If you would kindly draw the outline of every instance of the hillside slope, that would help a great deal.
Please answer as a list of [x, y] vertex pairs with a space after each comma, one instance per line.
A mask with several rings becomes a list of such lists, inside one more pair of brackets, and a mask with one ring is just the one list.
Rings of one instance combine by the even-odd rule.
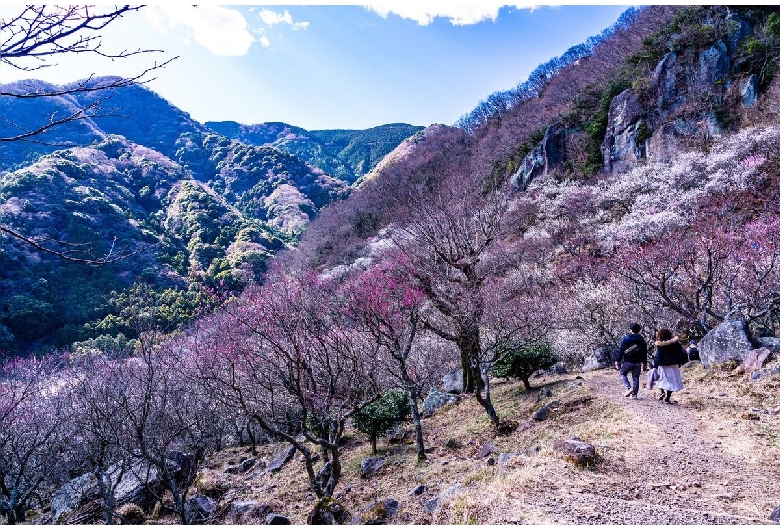
[[[400, 505], [390, 524], [763, 524], [780, 502], [774, 478], [780, 470], [780, 401], [777, 375], [754, 383], [727, 370], [706, 373], [697, 362], [684, 368], [685, 389], [675, 396], [676, 404], [664, 405], [642, 387], [639, 401], [626, 399], [617, 372], [610, 370], [582, 374], [546, 375], [532, 380], [537, 389], [526, 393], [518, 383], [500, 380], [495, 387], [496, 401], [521, 427], [509, 436], [493, 435], [486, 417], [473, 399], [463, 399], [442, 409], [423, 421], [429, 460], [418, 464], [409, 431], [401, 443], [380, 439], [379, 455], [386, 459], [383, 468], [371, 478], [360, 478], [360, 462], [371, 455], [370, 443], [357, 432], [345, 438], [344, 476], [335, 496], [356, 516], [375, 500], [394, 499]], [[262, 470], [278, 445], [260, 447], [260, 463], [244, 475], [226, 474], [225, 469], [252, 455], [245, 446], [227, 450], [207, 462], [196, 483], [201, 494], [210, 495], [222, 490], [218, 503], [230, 523], [234, 506], [248, 500], [289, 516], [293, 524], [304, 524], [313, 505], [302, 466], [295, 457], [277, 473]], [[597, 462], [593, 467], [580, 467], [567, 461], [552, 447], [555, 440], [577, 437], [596, 446]], [[457, 483], [461, 487], [429, 514], [424, 504]], [[531, 420], [532, 413], [548, 403], [554, 405], [547, 421]], [[231, 520], [245, 525], [265, 520], [251, 512]], [[488, 443], [493, 445], [491, 453], [477, 456]], [[426, 487], [421, 495], [412, 492], [419, 484]], [[551, 394], [543, 398], [538, 389], [547, 387]]]

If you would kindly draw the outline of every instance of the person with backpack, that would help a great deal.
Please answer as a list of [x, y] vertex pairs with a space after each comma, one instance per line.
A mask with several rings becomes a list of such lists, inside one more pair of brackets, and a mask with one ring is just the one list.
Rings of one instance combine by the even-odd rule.
[[[620, 347], [615, 363], [615, 367], [619, 370], [623, 383], [627, 389], [625, 395], [634, 399], [638, 399], [639, 380], [642, 370], [647, 370], [647, 344], [644, 338], [640, 333], [641, 329], [641, 324], [634, 322], [629, 327], [630, 332], [622, 339]], [[632, 376], [632, 385], [627, 379], [630, 372]]]
[[700, 360], [700, 356], [696, 341], [695, 340], [691, 340], [688, 347], [687, 352], [689, 361], [695, 361]]
[[672, 333], [669, 329], [663, 328], [657, 331], [655, 343], [656, 351], [653, 363], [658, 372], [658, 380], [655, 385], [661, 389], [660, 400], [667, 404], [676, 403], [670, 401], [673, 392], [682, 390], [684, 385], [681, 376], [680, 367], [688, 361], [688, 355], [680, 343], [677, 336], [672, 337]]

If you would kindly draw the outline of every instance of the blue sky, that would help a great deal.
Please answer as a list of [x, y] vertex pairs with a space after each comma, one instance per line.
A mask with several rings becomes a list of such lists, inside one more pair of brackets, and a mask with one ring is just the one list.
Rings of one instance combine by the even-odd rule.
[[[244, 123], [281, 121], [309, 129], [366, 128], [394, 121], [426, 126], [432, 123], [451, 124], [489, 94], [518, 84], [537, 66], [612, 25], [628, 5], [583, 5], [524, 7], [453, 6], [419, 3], [368, 7], [351, 5], [229, 6], [147, 6], [138, 13], [127, 16], [104, 31], [103, 46], [108, 50], [154, 48], [165, 52], [111, 62], [81, 55], [26, 76], [0, 67], [0, 83], [30, 76], [61, 84], [91, 75], [134, 75], [153, 62], [179, 55], [148, 86], [199, 121], [235, 120]], [[14, 6], [0, 6], [0, 16], [7, 16]]]

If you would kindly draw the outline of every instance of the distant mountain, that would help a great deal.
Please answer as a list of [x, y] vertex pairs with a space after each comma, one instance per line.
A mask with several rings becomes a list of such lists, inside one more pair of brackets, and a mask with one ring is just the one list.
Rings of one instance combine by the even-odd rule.
[[351, 184], [374, 168], [378, 162], [404, 140], [422, 129], [422, 127], [405, 124], [388, 124], [365, 130], [326, 130], [310, 131], [280, 122], [246, 125], [231, 121], [223, 122], [206, 122], [206, 126], [218, 133], [241, 142], [259, 146], [271, 146], [293, 155], [333, 176]]

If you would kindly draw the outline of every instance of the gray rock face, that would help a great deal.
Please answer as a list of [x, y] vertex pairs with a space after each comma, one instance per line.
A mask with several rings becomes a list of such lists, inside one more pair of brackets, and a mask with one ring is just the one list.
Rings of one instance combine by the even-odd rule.
[[292, 459], [295, 453], [296, 449], [292, 444], [286, 444], [273, 453], [266, 468], [270, 472], [274, 472], [278, 471], [288, 462]]
[[421, 411], [422, 417], [429, 417], [437, 410], [450, 403], [458, 401], [458, 396], [451, 394], [446, 394], [433, 389], [424, 400]]
[[772, 513], [769, 518], [772, 521], [780, 523], [780, 506], [778, 506]]
[[730, 70], [730, 61], [728, 51], [725, 44], [719, 40], [714, 45], [707, 49], [702, 51], [699, 56], [699, 64], [696, 88], [698, 92], [703, 92], [711, 89], [711, 87], [717, 83], [721, 83], [728, 77]]
[[364, 459], [361, 463], [361, 478], [368, 478], [379, 472], [385, 463], [385, 459], [381, 457], [371, 457]]
[[637, 94], [631, 89], [627, 89], [613, 99], [610, 105], [606, 134], [601, 148], [605, 170], [618, 172], [626, 170], [633, 166], [638, 160], [645, 158], [646, 154], [646, 138], [643, 138], [647, 130], [647, 125], [644, 116], [645, 112], [639, 101]]
[[759, 87], [758, 78], [754, 73], [748, 79], [744, 81], [741, 87], [740, 93], [742, 100], [742, 107], [751, 107], [758, 101], [758, 91]]
[[565, 129], [562, 125], [555, 124], [547, 128], [544, 138], [524, 159], [522, 165], [510, 178], [512, 185], [518, 189], [524, 190], [533, 179], [541, 175], [547, 174], [552, 169], [562, 164], [565, 158], [565, 142], [566, 138]]
[[588, 465], [595, 462], [596, 454], [595, 447], [587, 442], [575, 439], [559, 439], [554, 442], [553, 449], [564, 454], [565, 458], [572, 461], [578, 465]]
[[678, 63], [678, 57], [676, 53], [670, 51], [658, 64], [655, 69], [651, 79], [651, 84], [658, 94], [658, 98], [656, 104], [656, 111], [660, 113], [666, 113], [674, 110], [685, 103], [687, 100], [678, 90], [678, 86], [685, 86], [684, 80], [677, 79], [684, 75], [682, 69]]
[[745, 372], [749, 373], [761, 369], [771, 353], [768, 348], [760, 348], [746, 352], [743, 361]]
[[713, 364], [733, 360], [742, 361], [746, 353], [754, 349], [747, 335], [746, 322], [740, 318], [725, 321], [705, 335], [699, 344], [700, 355], [703, 367], [707, 368]]
[[433, 514], [439, 507], [442, 501], [448, 499], [452, 497], [457, 493], [460, 488], [460, 484], [456, 483], [445, 490], [436, 497], [427, 501], [424, 508], [426, 513]]
[[443, 385], [445, 393], [461, 394], [463, 390], [463, 372], [460, 368], [447, 374], [443, 378]]
[[93, 474], [87, 473], [72, 480], [63, 486], [56, 492], [52, 498], [51, 505], [52, 523], [58, 524], [66, 517], [75, 511], [82, 503], [85, 499], [98, 497], [99, 493], [97, 482]]

